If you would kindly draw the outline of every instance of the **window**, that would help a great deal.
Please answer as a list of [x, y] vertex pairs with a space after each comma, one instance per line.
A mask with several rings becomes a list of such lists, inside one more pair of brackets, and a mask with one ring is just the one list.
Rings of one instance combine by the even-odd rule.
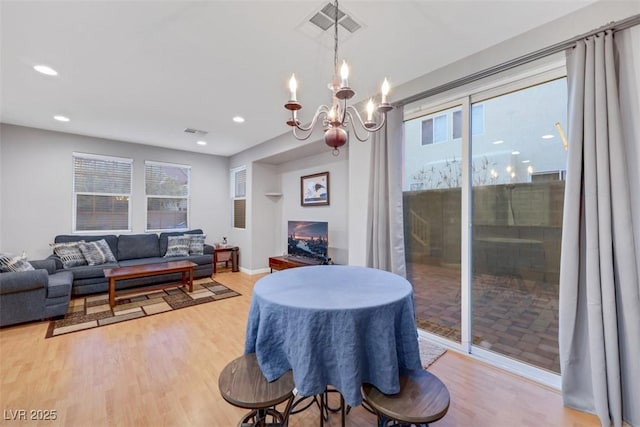
[[130, 231], [130, 203], [133, 159], [128, 159], [79, 153], [73, 153], [73, 204], [73, 232], [100, 231]]
[[[484, 133], [484, 104], [477, 104], [472, 106], [472, 122], [471, 120], [472, 135], [478, 135]], [[462, 111], [459, 109], [453, 112], [453, 128], [452, 135], [453, 139], [457, 139], [462, 137]]]
[[428, 145], [447, 141], [447, 115], [440, 115], [422, 121], [422, 145]]
[[147, 214], [147, 231], [175, 230], [187, 230], [189, 226], [190, 178], [190, 166], [145, 161], [145, 183]]
[[246, 229], [246, 166], [242, 166], [231, 170], [231, 197], [233, 201], [232, 207], [233, 227], [235, 228]]

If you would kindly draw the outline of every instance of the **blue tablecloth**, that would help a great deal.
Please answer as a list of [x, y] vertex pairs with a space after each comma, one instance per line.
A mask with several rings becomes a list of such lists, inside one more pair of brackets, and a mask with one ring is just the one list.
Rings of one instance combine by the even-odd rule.
[[288, 370], [292, 368], [296, 388], [303, 397], [322, 393], [328, 384], [334, 386], [351, 406], [359, 405], [362, 400], [360, 385], [365, 382], [373, 384], [384, 393], [393, 394], [399, 392], [399, 372], [403, 369], [421, 369], [411, 285], [402, 277], [381, 270], [349, 266], [310, 266], [276, 272], [259, 280], [254, 287], [247, 327], [245, 353], [256, 353], [262, 372], [269, 381], [275, 380]]

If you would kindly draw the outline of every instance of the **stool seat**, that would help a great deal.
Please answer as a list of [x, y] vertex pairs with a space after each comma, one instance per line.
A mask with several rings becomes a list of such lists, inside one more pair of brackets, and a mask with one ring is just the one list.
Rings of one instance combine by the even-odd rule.
[[370, 384], [364, 384], [362, 388], [365, 401], [379, 414], [379, 424], [383, 425], [381, 418], [387, 418], [400, 423], [411, 424], [425, 424], [439, 420], [447, 413], [450, 402], [450, 396], [446, 387], [438, 377], [424, 370], [415, 370], [400, 376], [400, 392], [392, 395], [386, 395]]
[[[279, 378], [271, 382], [267, 381], [260, 369], [255, 353], [251, 353], [237, 358], [228, 364], [222, 371], [219, 377], [219, 389], [222, 396], [227, 402], [235, 406], [253, 410], [242, 420], [241, 425], [250, 419], [254, 419], [254, 425], [269, 425], [258, 421], [268, 415], [276, 418], [281, 422], [285, 421], [288, 416], [288, 411], [293, 398], [294, 385], [292, 371], [288, 371]], [[289, 399], [286, 411], [282, 414], [270, 408]]]

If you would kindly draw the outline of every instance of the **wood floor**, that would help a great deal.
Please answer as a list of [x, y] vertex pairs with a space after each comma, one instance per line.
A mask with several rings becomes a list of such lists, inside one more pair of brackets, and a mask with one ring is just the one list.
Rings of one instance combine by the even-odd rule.
[[[93, 426], [235, 426], [245, 411], [230, 405], [221, 398], [218, 389], [218, 375], [228, 362], [242, 354], [247, 316], [253, 284], [260, 277], [237, 273], [226, 272], [215, 275], [215, 279], [239, 292], [242, 296], [136, 320], [44, 340], [48, 322], [33, 323], [0, 329], [0, 425]], [[454, 352], [449, 351], [429, 368], [449, 387], [451, 404], [448, 414], [433, 426], [600, 426], [595, 416], [564, 408], [559, 393]], [[347, 426], [373, 426], [375, 422], [374, 416], [357, 406], [347, 417]], [[291, 427], [319, 425], [318, 413], [315, 408], [291, 417]], [[33, 421], [30, 416], [55, 415], [55, 421]], [[328, 421], [330, 426], [340, 425], [337, 414]], [[26, 420], [12, 420], [21, 416], [20, 409], [25, 411]]]

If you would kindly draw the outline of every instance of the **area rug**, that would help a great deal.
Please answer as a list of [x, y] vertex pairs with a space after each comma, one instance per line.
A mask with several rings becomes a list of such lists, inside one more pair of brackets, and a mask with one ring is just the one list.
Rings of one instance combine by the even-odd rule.
[[420, 336], [419, 341], [420, 356], [423, 367], [426, 369], [440, 357], [446, 352], [446, 349], [435, 344], [421, 337]]
[[172, 287], [160, 290], [151, 290], [128, 294], [122, 297], [116, 297], [116, 306], [112, 309], [109, 305], [108, 294], [95, 295], [71, 300], [68, 311], [63, 319], [51, 321], [47, 331], [46, 338], [130, 320], [210, 302], [237, 296], [241, 294], [209, 278], [193, 281], [193, 292], [188, 292], [186, 287]]

